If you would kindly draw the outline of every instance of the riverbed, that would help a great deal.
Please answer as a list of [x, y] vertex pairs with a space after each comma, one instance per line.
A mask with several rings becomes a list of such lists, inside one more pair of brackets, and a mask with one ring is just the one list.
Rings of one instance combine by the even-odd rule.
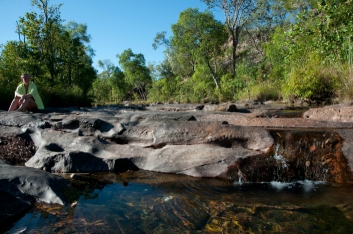
[[247, 183], [243, 182], [201, 178], [194, 178], [182, 175], [163, 174], [144, 171], [133, 171], [122, 173], [96, 173], [76, 175], [77, 180], [71, 179], [75, 183], [66, 190], [67, 206], [36, 204], [34, 208], [15, 223], [7, 228], [7, 233], [350, 233], [353, 229], [353, 201], [351, 197], [353, 188], [347, 185], [333, 186], [324, 182], [305, 180], [286, 182]]

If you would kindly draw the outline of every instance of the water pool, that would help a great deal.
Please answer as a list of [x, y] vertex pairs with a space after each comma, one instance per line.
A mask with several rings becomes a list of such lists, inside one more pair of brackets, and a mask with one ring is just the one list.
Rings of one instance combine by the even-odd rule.
[[81, 182], [81, 186], [69, 188], [66, 193], [68, 198], [68, 206], [38, 204], [18, 221], [6, 228], [7, 233], [179, 233], [352, 233], [353, 227], [353, 203], [352, 196], [353, 188], [349, 186], [331, 186], [324, 183], [304, 180], [291, 183], [272, 182], [268, 183], [242, 183], [213, 179], [204, 179], [192, 178], [187, 176], [162, 174], [140, 171], [120, 174], [110, 173], [102, 173], [92, 174], [87, 177], [100, 182], [87, 184]]

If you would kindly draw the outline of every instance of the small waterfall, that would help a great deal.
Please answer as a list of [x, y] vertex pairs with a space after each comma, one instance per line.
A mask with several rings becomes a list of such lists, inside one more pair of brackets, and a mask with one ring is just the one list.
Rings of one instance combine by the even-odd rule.
[[287, 167], [287, 161], [282, 155], [278, 154], [279, 149], [280, 145], [280, 143], [277, 143], [275, 150], [275, 153], [273, 157], [277, 162], [279, 162], [282, 167], [282, 169], [286, 169]]
[[302, 186], [310, 189], [312, 182], [326, 182], [333, 183], [352, 182], [353, 178], [351, 178], [347, 160], [342, 153], [342, 140], [335, 131], [312, 130], [303, 129], [297, 130], [271, 130], [271, 133], [276, 143], [271, 152], [262, 155], [244, 158], [237, 161], [234, 168], [229, 171], [231, 177], [236, 183], [253, 182], [273, 182], [292, 183], [301, 182]]

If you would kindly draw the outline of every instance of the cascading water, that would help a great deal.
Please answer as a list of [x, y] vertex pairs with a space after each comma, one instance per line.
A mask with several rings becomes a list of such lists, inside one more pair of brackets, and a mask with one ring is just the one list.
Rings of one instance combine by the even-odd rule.
[[335, 183], [348, 183], [352, 182], [346, 158], [343, 155], [341, 150], [342, 144], [342, 139], [333, 130], [332, 132], [319, 130], [270, 130], [276, 142], [273, 148], [269, 153], [254, 157], [244, 158], [239, 160], [234, 167], [229, 170], [230, 177], [233, 181], [240, 182], [284, 182], [307, 181], [313, 181]]

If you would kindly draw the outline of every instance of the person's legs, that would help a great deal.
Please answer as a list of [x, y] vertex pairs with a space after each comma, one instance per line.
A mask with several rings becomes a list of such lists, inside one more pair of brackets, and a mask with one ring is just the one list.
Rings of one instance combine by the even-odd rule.
[[11, 103], [11, 104], [8, 111], [13, 111], [17, 109], [20, 105], [19, 101], [20, 99], [19, 97], [15, 97]]
[[20, 106], [17, 110], [20, 111], [24, 111], [37, 109], [37, 106], [34, 100], [35, 99], [30, 98], [32, 99], [25, 99], [25, 100]]

